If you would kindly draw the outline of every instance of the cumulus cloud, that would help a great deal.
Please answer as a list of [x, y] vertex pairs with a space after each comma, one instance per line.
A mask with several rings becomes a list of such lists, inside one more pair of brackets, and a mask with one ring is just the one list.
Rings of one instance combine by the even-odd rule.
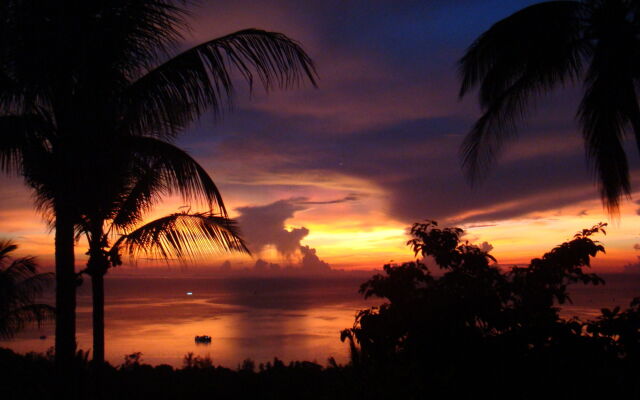
[[330, 264], [320, 259], [317, 254], [317, 250], [306, 245], [299, 247], [301, 257], [297, 262], [293, 262], [283, 267], [276, 263], [271, 263], [262, 259], [258, 259], [252, 267], [245, 272], [262, 275], [274, 274], [297, 275], [316, 275], [331, 272]]
[[[289, 260], [289, 265], [283, 268], [278, 264], [271, 263], [259, 258], [249, 271], [260, 274], [272, 272], [314, 274], [332, 271], [330, 265], [319, 258], [316, 249], [300, 243], [309, 233], [308, 229], [304, 227], [286, 229], [285, 223], [290, 218], [294, 217], [295, 213], [307, 209], [309, 205], [323, 205], [343, 203], [358, 200], [358, 195], [351, 194], [340, 199], [323, 201], [312, 201], [305, 197], [299, 197], [280, 200], [266, 205], [241, 207], [236, 210], [241, 213], [237, 219], [248, 246], [254, 254], [260, 254], [266, 246], [273, 246], [283, 256]], [[297, 254], [301, 257], [297, 263], [291, 261], [292, 257]]]
[[[253, 253], [259, 255], [268, 246], [273, 246], [284, 258], [289, 258], [300, 251], [303, 258], [303, 266], [315, 267], [323, 265], [315, 254], [316, 250], [301, 245], [301, 241], [310, 233], [306, 227], [287, 229], [285, 224], [288, 219], [294, 217], [295, 213], [307, 209], [309, 205], [327, 205], [355, 201], [359, 198], [356, 194], [351, 194], [340, 199], [323, 201], [312, 201], [305, 197], [299, 197], [280, 200], [263, 206], [248, 206], [237, 208], [240, 215], [237, 219], [248, 247]], [[255, 267], [260, 268], [266, 267], [262, 264], [257, 263], [263, 260], [258, 260]]]
[[303, 256], [301, 260], [301, 267], [304, 271], [316, 273], [322, 272], [326, 272], [331, 270], [330, 265], [319, 258], [316, 253], [317, 253], [316, 249], [312, 248], [308, 246], [301, 246], [300, 250]]
[[359, 200], [359, 195], [351, 194], [340, 199], [321, 201], [312, 201], [305, 197], [299, 197], [281, 200], [265, 205], [240, 207], [236, 209], [240, 214], [237, 219], [248, 246], [253, 253], [260, 254], [266, 246], [273, 245], [282, 256], [289, 257], [299, 250], [301, 246], [300, 242], [309, 234], [309, 230], [305, 227], [294, 228], [290, 230], [286, 229], [285, 224], [287, 219], [294, 217], [295, 213], [307, 209], [309, 205], [329, 205]]
[[261, 258], [257, 259], [253, 265], [249, 267], [244, 267], [240, 264], [233, 267], [230, 261], [226, 261], [217, 268], [219, 272], [227, 274], [244, 274], [266, 276], [272, 275], [279, 276], [316, 276], [339, 271], [333, 270], [329, 264], [318, 257], [316, 249], [306, 245], [299, 247], [300, 258], [294, 261], [290, 260], [288, 265], [281, 266], [280, 264], [269, 262]]
[[259, 273], [263, 273], [275, 271], [280, 271], [281, 269], [280, 265], [279, 264], [271, 263], [261, 259], [257, 259], [253, 267], [253, 272]]
[[306, 209], [299, 202], [307, 199], [295, 198], [293, 199], [282, 200], [263, 206], [251, 206], [241, 207], [236, 210], [241, 213], [237, 219], [244, 237], [250, 250], [254, 253], [259, 255], [263, 251], [266, 246], [273, 245], [278, 252], [285, 257], [289, 257], [295, 253], [300, 247], [300, 241], [310, 233], [306, 227], [294, 228], [288, 231], [285, 226], [285, 221], [293, 217], [296, 212]]

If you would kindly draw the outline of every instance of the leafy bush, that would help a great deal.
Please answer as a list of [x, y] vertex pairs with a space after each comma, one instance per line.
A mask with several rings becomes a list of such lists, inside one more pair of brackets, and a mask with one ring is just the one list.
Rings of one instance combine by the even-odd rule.
[[[358, 312], [353, 328], [342, 330], [341, 339], [351, 345], [352, 363], [374, 382], [385, 382], [384, 387], [416, 393], [428, 382], [431, 391], [440, 386], [445, 394], [453, 390], [468, 394], [472, 387], [505, 394], [508, 388], [522, 390], [533, 381], [540, 383], [531, 392], [560, 385], [559, 377], [566, 379], [574, 375], [597, 375], [605, 365], [621, 368], [618, 380], [637, 368], [637, 362], [629, 364], [633, 356], [638, 361], [640, 345], [640, 300], [636, 300], [628, 311], [603, 310], [603, 315], [595, 321], [565, 320], [560, 317], [559, 306], [571, 301], [567, 287], [577, 283], [598, 285], [605, 283], [598, 275], [587, 272], [593, 257], [604, 252], [604, 246], [592, 239], [593, 235], [604, 231], [605, 223], [577, 233], [572, 240], [561, 244], [539, 258], [533, 259], [527, 267], [501, 268], [491, 254], [461, 239], [464, 233], [460, 228], [439, 228], [435, 221], [413, 225], [408, 244], [419, 259], [399, 265], [390, 264], [384, 265], [384, 273], [375, 275], [361, 286], [360, 291], [365, 298], [374, 297], [386, 299], [383, 304]], [[444, 274], [436, 277], [424, 261], [431, 257]], [[638, 388], [634, 380], [630, 380], [631, 386]], [[472, 384], [459, 386], [454, 382]]]

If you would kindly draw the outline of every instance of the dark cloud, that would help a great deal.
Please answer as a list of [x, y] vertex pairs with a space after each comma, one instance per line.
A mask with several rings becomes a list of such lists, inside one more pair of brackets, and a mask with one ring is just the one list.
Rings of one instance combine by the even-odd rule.
[[340, 199], [324, 201], [299, 201], [298, 204], [313, 205], [317, 205], [336, 204], [348, 202], [352, 201], [356, 201], [360, 198], [357, 194], [352, 194]]
[[[330, 177], [337, 174], [367, 181], [384, 192], [389, 216], [407, 223], [426, 218], [444, 220], [457, 218], [456, 223], [497, 220], [560, 208], [577, 202], [599, 198], [593, 177], [586, 167], [581, 135], [574, 119], [581, 91], [573, 87], [538, 102], [520, 131], [518, 140], [507, 144], [501, 158], [487, 170], [486, 179], [471, 187], [460, 169], [459, 145], [479, 115], [474, 95], [460, 103], [457, 97], [459, 83], [455, 66], [469, 44], [496, 21], [536, 1], [532, 0], [498, 1], [463, 1], [353, 2], [335, 1], [303, 3], [292, 0], [260, 3], [268, 13], [250, 12], [246, 1], [208, 5], [202, 9], [212, 11], [197, 34], [206, 37], [208, 27], [227, 28], [228, 20], [217, 26], [215, 15], [233, 15], [237, 24], [256, 25], [282, 31], [300, 40], [317, 63], [321, 77], [319, 90], [305, 88], [284, 94], [276, 93], [250, 101], [240, 97], [235, 112], [214, 128], [200, 127], [184, 144], [205, 160], [207, 168], [226, 181], [222, 187], [254, 186], [257, 191], [275, 184], [265, 177], [313, 175]], [[289, 252], [303, 232], [285, 233], [281, 230], [273, 241], [282, 242], [280, 236], [292, 239], [280, 248]], [[629, 142], [630, 164], [635, 175], [639, 165], [634, 146]], [[269, 240], [256, 233], [257, 246], [261, 248]], [[326, 203], [301, 201], [286, 207]], [[291, 187], [301, 183], [289, 179]], [[333, 202], [353, 200], [346, 198]]]
[[[431, 118], [399, 122], [382, 128], [366, 130], [353, 134], [336, 135], [317, 133], [304, 128], [313, 125], [313, 117], [282, 117], [257, 111], [243, 110], [230, 118], [221, 133], [217, 147], [207, 154], [214, 163], [211, 168], [226, 176], [237, 176], [232, 180], [261, 187], [263, 178], [250, 172], [254, 170], [267, 171], [271, 176], [302, 175], [306, 172], [329, 176], [337, 174], [355, 177], [371, 183], [386, 192], [388, 214], [407, 223], [426, 218], [445, 220], [475, 209], [462, 222], [498, 220], [535, 212], [547, 211], [599, 197], [592, 178], [585, 165], [584, 151], [577, 133], [562, 124], [557, 129], [545, 122], [533, 122], [522, 133], [522, 146], [533, 154], [498, 161], [490, 170], [487, 178], [473, 186], [466, 181], [460, 167], [458, 149], [462, 138], [473, 121], [466, 117]], [[541, 141], [556, 142], [564, 137], [579, 144], [572, 146], [538, 146], [536, 137]], [[269, 126], [290, 126], [291, 130], [276, 132], [264, 130]], [[252, 130], [256, 121], [262, 121], [262, 129]], [[636, 170], [637, 162], [633, 159], [631, 165]], [[304, 205], [302, 199], [297, 205]]]

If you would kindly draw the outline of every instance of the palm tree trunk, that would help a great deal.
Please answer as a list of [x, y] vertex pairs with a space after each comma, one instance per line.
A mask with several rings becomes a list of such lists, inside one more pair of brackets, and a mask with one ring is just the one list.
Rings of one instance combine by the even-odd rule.
[[91, 275], [93, 308], [93, 360], [96, 365], [100, 365], [104, 363], [104, 280], [104, 273], [99, 271], [96, 273]]
[[74, 261], [74, 227], [68, 211], [56, 204], [55, 210], [56, 214], [55, 229], [55, 255], [56, 287], [56, 323], [55, 346], [55, 359], [57, 367], [62, 371], [67, 371], [71, 370], [76, 348], [76, 331], [75, 320], [76, 298], [76, 279]]

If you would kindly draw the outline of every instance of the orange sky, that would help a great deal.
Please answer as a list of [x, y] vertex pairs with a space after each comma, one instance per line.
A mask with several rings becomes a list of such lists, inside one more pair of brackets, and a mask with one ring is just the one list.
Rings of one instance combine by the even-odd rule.
[[[233, 217], [239, 215], [235, 208], [261, 206], [303, 197], [307, 203], [283, 222], [285, 229], [305, 227], [310, 232], [299, 243], [315, 249], [319, 257], [336, 268], [378, 268], [386, 262], [410, 260], [406, 231], [411, 223], [423, 218], [440, 219], [441, 225], [462, 226], [473, 243], [490, 242], [494, 254], [501, 264], [524, 263], [568, 239], [577, 231], [611, 219], [603, 210], [585, 160], [581, 134], [573, 119], [579, 99], [576, 88], [545, 98], [527, 120], [519, 139], [507, 146], [485, 182], [472, 189], [460, 169], [459, 145], [479, 115], [476, 97], [459, 100], [456, 63], [470, 43], [496, 21], [533, 1], [504, 2], [500, 7], [487, 7], [481, 2], [423, 2], [406, 7], [396, 2], [371, 2], [366, 9], [352, 2], [302, 2], [290, 0], [255, 2], [240, 0], [232, 2], [206, 2], [193, 13], [193, 31], [185, 38], [185, 47], [239, 29], [253, 27], [282, 32], [301, 42], [316, 63], [320, 77], [318, 90], [307, 86], [287, 92], [265, 93], [258, 88], [249, 97], [246, 86], [238, 85], [234, 111], [215, 123], [209, 115], [179, 138], [178, 145], [186, 149], [212, 174]], [[12, 238], [21, 246], [20, 253], [37, 255], [42, 265], [52, 265], [53, 236], [33, 208], [33, 202], [18, 178], [0, 177], [4, 186], [0, 196], [0, 236]], [[634, 245], [640, 242], [640, 219], [636, 202], [626, 200], [617, 219], [608, 226], [608, 235], [600, 238], [608, 252], [594, 263], [601, 270], [619, 271], [623, 265], [638, 260]], [[268, 247], [255, 256], [283, 264], [297, 262], [298, 254], [285, 259]], [[184, 204], [178, 199], [167, 199], [149, 218], [177, 211]], [[635, 142], [626, 140], [632, 178], [640, 172]], [[217, 266], [229, 257], [214, 255], [198, 264]], [[251, 267], [256, 259], [231, 258], [235, 266]], [[78, 243], [78, 267], [82, 266], [85, 245]], [[308, 204], [349, 198], [353, 200], [327, 204]], [[154, 263], [140, 263], [140, 269]]]
[[[406, 229], [408, 225], [388, 217], [384, 211], [386, 207], [384, 194], [371, 187], [367, 196], [351, 202], [310, 206], [308, 209], [296, 212], [293, 218], [287, 219], [285, 225], [287, 229], [306, 227], [311, 232], [300, 243], [316, 249], [320, 258], [336, 268], [352, 269], [372, 269], [392, 260], [396, 262], [411, 260], [412, 256], [405, 244], [407, 240]], [[494, 246], [492, 253], [501, 264], [524, 263], [568, 239], [579, 229], [590, 227], [601, 221], [610, 221], [597, 199], [546, 212], [537, 212], [517, 218], [498, 221], [486, 221], [463, 225], [467, 233], [466, 238], [476, 244], [487, 242]], [[13, 206], [0, 208], [1, 234], [14, 239], [20, 246], [19, 254], [37, 255], [42, 266], [51, 266], [53, 256], [53, 234], [49, 232], [41, 217], [34, 211], [27, 191], [20, 186], [18, 180], [7, 180], [7, 189], [3, 194], [2, 201]], [[607, 254], [598, 258], [594, 264], [598, 272], [618, 272], [621, 266], [634, 261], [638, 252], [633, 249], [634, 244], [640, 242], [640, 219], [632, 202], [626, 202], [621, 210], [620, 217], [608, 226], [606, 236], [601, 235], [596, 238], [606, 246]], [[299, 255], [294, 255], [289, 262], [270, 248], [255, 257], [215, 255], [191, 264], [191, 268], [220, 265], [225, 259], [231, 259], [235, 266], [251, 267], [258, 256], [280, 264], [296, 263]], [[339, 181], [315, 189], [314, 200], [337, 198], [349, 192], [341, 189]], [[152, 213], [150, 218], [174, 212], [183, 204], [179, 199], [170, 199]], [[226, 191], [228, 208], [256, 204], [251, 199]], [[85, 244], [81, 241], [77, 246], [78, 267], [83, 266]], [[262, 203], [286, 194], [266, 193]], [[136, 268], [146, 268], [158, 263], [141, 261]], [[132, 268], [125, 263], [122, 272]]]

